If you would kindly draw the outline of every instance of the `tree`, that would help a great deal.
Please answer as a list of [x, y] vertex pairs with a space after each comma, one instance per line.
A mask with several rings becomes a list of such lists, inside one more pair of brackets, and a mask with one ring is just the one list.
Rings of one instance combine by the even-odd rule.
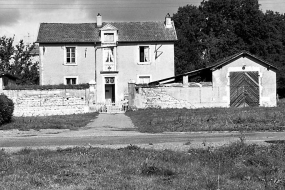
[[35, 44], [29, 45], [25, 45], [22, 39], [15, 47], [13, 46], [14, 38], [8, 38], [4, 36], [0, 38], [0, 71], [8, 73], [18, 77], [17, 81], [15, 81], [19, 84], [36, 84], [38, 83], [39, 75], [38, 62], [32, 59], [33, 55], [32, 53], [31, 53], [35, 46]]
[[285, 15], [277, 12], [269, 11], [264, 13], [260, 10], [260, 6], [257, 0], [203, 0], [199, 6], [188, 5], [179, 8], [177, 13], [172, 16], [177, 30], [178, 40], [175, 46], [175, 54], [176, 74], [180, 74], [186, 72], [211, 65], [219, 60], [234, 54], [242, 50], [246, 50], [253, 54], [262, 58], [277, 67], [281, 68], [277, 74], [278, 78], [278, 88], [285, 88], [285, 59]]
[[0, 71], [5, 72], [9, 72], [11, 68], [10, 65], [10, 60], [11, 60], [14, 53], [14, 49], [13, 44], [14, 39], [12, 38], [7, 38], [4, 36], [0, 38]]

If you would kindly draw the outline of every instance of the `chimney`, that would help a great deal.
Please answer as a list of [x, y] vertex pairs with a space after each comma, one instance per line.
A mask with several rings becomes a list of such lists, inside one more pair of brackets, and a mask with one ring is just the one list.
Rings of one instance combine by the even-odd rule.
[[101, 17], [100, 13], [98, 13], [97, 18], [97, 27], [102, 27], [102, 15]]
[[168, 13], [165, 18], [165, 27], [168, 28], [172, 28], [172, 23], [171, 18], [169, 13]]

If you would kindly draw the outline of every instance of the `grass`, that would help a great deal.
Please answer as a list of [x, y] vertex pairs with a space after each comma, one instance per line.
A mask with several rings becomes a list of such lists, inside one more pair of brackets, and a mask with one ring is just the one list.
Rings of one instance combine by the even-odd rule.
[[7, 124], [3, 125], [0, 126], [0, 130], [8, 130], [13, 129], [26, 130], [35, 129], [33, 130], [48, 129], [67, 129], [76, 130], [87, 125], [90, 121], [95, 119], [98, 115], [98, 113], [87, 113], [85, 114], [61, 115], [51, 116], [46, 116], [24, 117], [13, 117], [13, 118], [12, 122]]
[[121, 149], [78, 148], [58, 149], [54, 151], [41, 149], [37, 150], [24, 149], [16, 153], [8, 153], [4, 151], [0, 151], [0, 189], [18, 190], [19, 189], [66, 189], [70, 190], [117, 189], [177, 189], [218, 190], [239, 189], [256, 190], [285, 189], [285, 166], [284, 161], [285, 149], [285, 145], [272, 145], [268, 146], [248, 145], [242, 142], [238, 142], [230, 145], [221, 147], [216, 149], [211, 148], [201, 149], [191, 149], [186, 153], [167, 150], [158, 151], [143, 149], [133, 145]]
[[279, 131], [283, 131], [285, 128], [285, 107], [283, 104], [282, 106], [271, 108], [258, 107], [250, 108], [215, 108], [193, 109], [143, 109], [135, 111], [129, 111], [126, 113], [140, 132], [156, 133], [159, 132], [180, 132], [203, 131]]

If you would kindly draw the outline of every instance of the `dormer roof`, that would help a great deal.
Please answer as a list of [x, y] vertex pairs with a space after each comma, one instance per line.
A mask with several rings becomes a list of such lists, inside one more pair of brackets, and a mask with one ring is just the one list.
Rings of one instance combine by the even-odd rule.
[[113, 30], [117, 31], [118, 29], [112, 25], [108, 23], [109, 24], [107, 24], [99, 30], [103, 31], [115, 31]]

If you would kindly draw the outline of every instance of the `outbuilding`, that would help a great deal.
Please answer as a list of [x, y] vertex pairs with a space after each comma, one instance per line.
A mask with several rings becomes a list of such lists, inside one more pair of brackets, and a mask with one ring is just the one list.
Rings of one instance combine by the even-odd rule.
[[[277, 68], [266, 61], [245, 51], [242, 51], [238, 53], [212, 64], [205, 68], [189, 72], [172, 77], [157, 81], [151, 82], [150, 85], [154, 85], [163, 86], [163, 91], [167, 94], [176, 99], [183, 100], [184, 104], [194, 105], [192, 107], [253, 107], [257, 106], [272, 107], [277, 106], [276, 94], [277, 96], [276, 89], [277, 88], [276, 81], [276, 74]], [[179, 89], [177, 88], [164, 88], [167, 86], [181, 82], [183, 83], [183, 87]]]

